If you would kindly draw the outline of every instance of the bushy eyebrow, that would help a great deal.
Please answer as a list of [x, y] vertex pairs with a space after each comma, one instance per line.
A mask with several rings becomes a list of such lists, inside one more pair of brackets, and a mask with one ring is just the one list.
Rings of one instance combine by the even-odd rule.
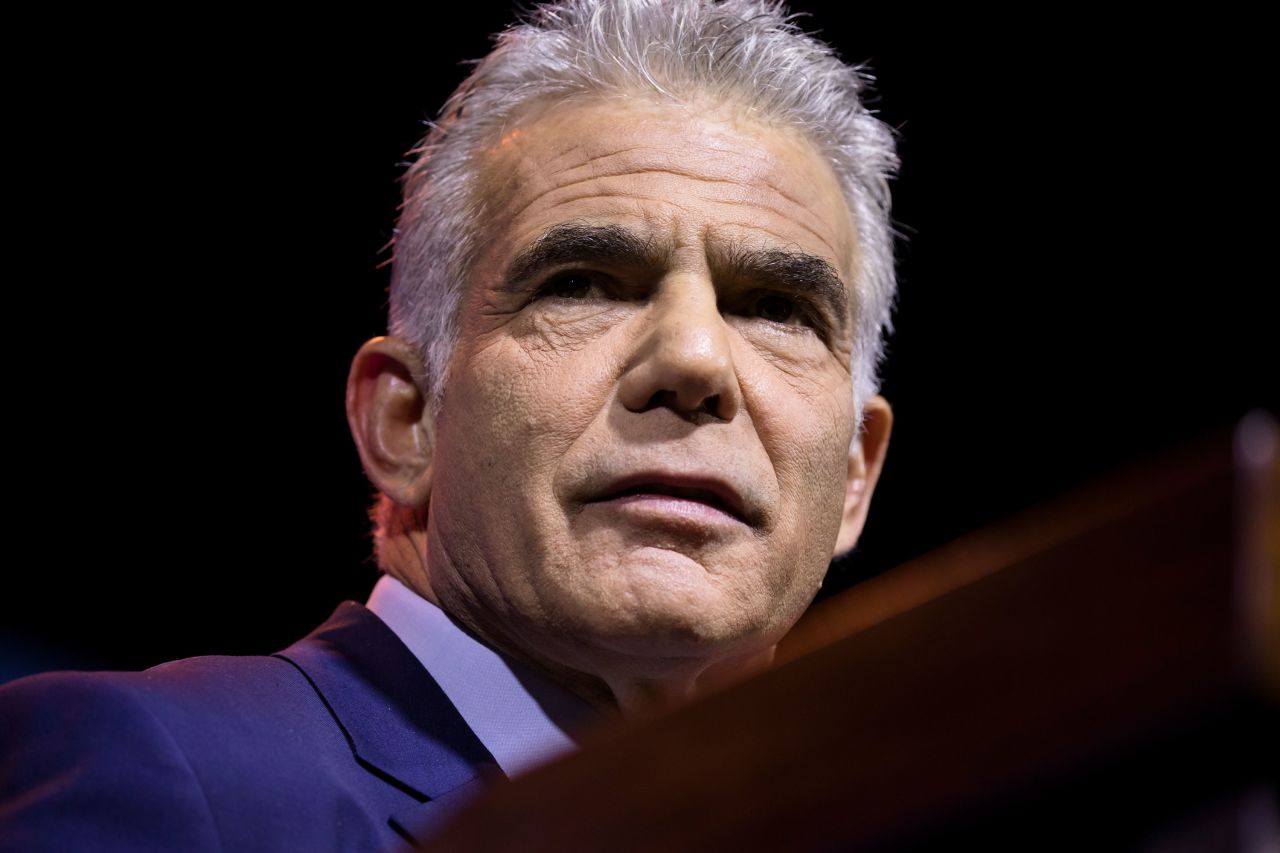
[[849, 293], [837, 269], [829, 262], [821, 257], [797, 250], [783, 249], [750, 249], [732, 246], [715, 254], [711, 261], [719, 272], [741, 278], [764, 287], [807, 294], [835, 323], [834, 331], [846, 332], [850, 319]]
[[[546, 268], [565, 263], [588, 263], [661, 269], [666, 251], [652, 240], [617, 224], [597, 225], [570, 222], [552, 226], [511, 261], [503, 278], [504, 288], [516, 291]], [[709, 261], [715, 273], [747, 281], [759, 286], [808, 295], [834, 323], [834, 330], [841, 333], [847, 331], [850, 316], [848, 291], [835, 266], [821, 257], [793, 249], [756, 249], [735, 245], [712, 244]]]
[[530, 246], [521, 252], [511, 261], [503, 278], [504, 284], [508, 289], [516, 289], [547, 267], [565, 263], [598, 263], [608, 265], [646, 266], [656, 268], [661, 265], [662, 254], [653, 242], [624, 227], [616, 225], [590, 225], [579, 223], [566, 223], [551, 227]]

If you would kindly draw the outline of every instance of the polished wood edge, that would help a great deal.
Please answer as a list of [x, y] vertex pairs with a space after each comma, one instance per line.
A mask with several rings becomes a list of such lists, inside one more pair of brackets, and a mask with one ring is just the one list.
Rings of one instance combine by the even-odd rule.
[[1234, 439], [1238, 516], [1236, 567], [1236, 597], [1239, 653], [1250, 681], [1255, 682], [1271, 704], [1280, 705], [1280, 426], [1272, 415], [1264, 411], [1254, 411], [1244, 417], [1235, 429]]
[[1233, 465], [1233, 432], [1225, 429], [1163, 455], [1136, 463], [1128, 468], [972, 532], [813, 606], [779, 644], [776, 663], [785, 663], [800, 657], [1040, 554], [1049, 552], [1098, 528], [1111, 524], [1159, 500], [1194, 489], [1218, 476], [1229, 476]]

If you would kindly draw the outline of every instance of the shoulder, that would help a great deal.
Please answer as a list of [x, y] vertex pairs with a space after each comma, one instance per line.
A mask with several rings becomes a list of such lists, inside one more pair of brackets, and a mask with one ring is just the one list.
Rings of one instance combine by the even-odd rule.
[[88, 847], [99, 849], [158, 849], [176, 844], [195, 850], [217, 849], [221, 847], [204, 792], [184, 752], [149, 700], [140, 673], [56, 673], [31, 677], [0, 688], [0, 849], [29, 850]]
[[307, 637], [273, 656], [190, 658], [136, 673], [54, 673], [23, 679], [0, 688], [0, 851], [56, 849], [380, 849], [396, 841], [389, 818], [469, 781], [490, 758], [414, 656], [374, 614], [349, 601]]
[[[94, 737], [102, 729], [125, 734], [164, 733], [167, 739], [189, 752], [198, 752], [203, 745], [216, 741], [225, 749], [227, 733], [248, 734], [293, 711], [306, 713], [321, 707], [305, 678], [287, 661], [274, 657], [202, 657], [170, 662], [142, 672], [65, 672], [40, 674], [0, 687], [0, 741], [6, 744], [6, 756], [59, 747], [42, 743], [54, 739], [69, 749], [79, 746], [93, 746], [98, 753], [110, 750], [112, 745]], [[26, 737], [17, 741], [18, 731]]]
[[313, 813], [353, 770], [349, 746], [306, 677], [285, 658], [265, 657], [195, 657], [136, 673], [49, 672], [0, 687], [0, 849], [211, 850], [239, 847], [247, 828], [279, 823], [279, 815]]

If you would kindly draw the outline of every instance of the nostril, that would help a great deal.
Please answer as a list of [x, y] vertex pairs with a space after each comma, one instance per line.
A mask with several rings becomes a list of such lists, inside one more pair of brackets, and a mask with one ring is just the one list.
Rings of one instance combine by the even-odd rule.
[[667, 389], [654, 392], [646, 402], [643, 408], [636, 411], [648, 411], [659, 408], [667, 408], [684, 418], [696, 421], [703, 415], [709, 415], [717, 419], [721, 419], [721, 395], [717, 394], [708, 396], [702, 399], [700, 403], [694, 404], [690, 401], [680, 401], [678, 392]]
[[646, 403], [643, 411], [647, 411], [661, 407], [676, 408], [676, 401], [674, 393], [668, 390], [657, 390], [649, 399]]

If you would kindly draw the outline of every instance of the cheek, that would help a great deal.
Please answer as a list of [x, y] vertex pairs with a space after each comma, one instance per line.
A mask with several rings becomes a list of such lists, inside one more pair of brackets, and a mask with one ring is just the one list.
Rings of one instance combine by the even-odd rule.
[[458, 452], [466, 461], [460, 467], [462, 476], [495, 477], [506, 484], [504, 493], [510, 493], [509, 483], [520, 482], [526, 485], [516, 497], [524, 501], [551, 502], [550, 488], [558, 465], [604, 410], [613, 382], [609, 360], [592, 347], [572, 348], [542, 346], [542, 337], [503, 335], [459, 351], [455, 369], [446, 388], [440, 428], [441, 452]]
[[800, 548], [815, 542], [825, 549], [833, 547], [841, 516], [847, 476], [849, 443], [852, 438], [854, 414], [851, 388], [834, 373], [822, 381], [821, 373], [802, 378], [772, 368], [743, 390], [755, 404], [752, 415], [759, 435], [777, 477], [781, 501], [780, 525], [791, 528]]

